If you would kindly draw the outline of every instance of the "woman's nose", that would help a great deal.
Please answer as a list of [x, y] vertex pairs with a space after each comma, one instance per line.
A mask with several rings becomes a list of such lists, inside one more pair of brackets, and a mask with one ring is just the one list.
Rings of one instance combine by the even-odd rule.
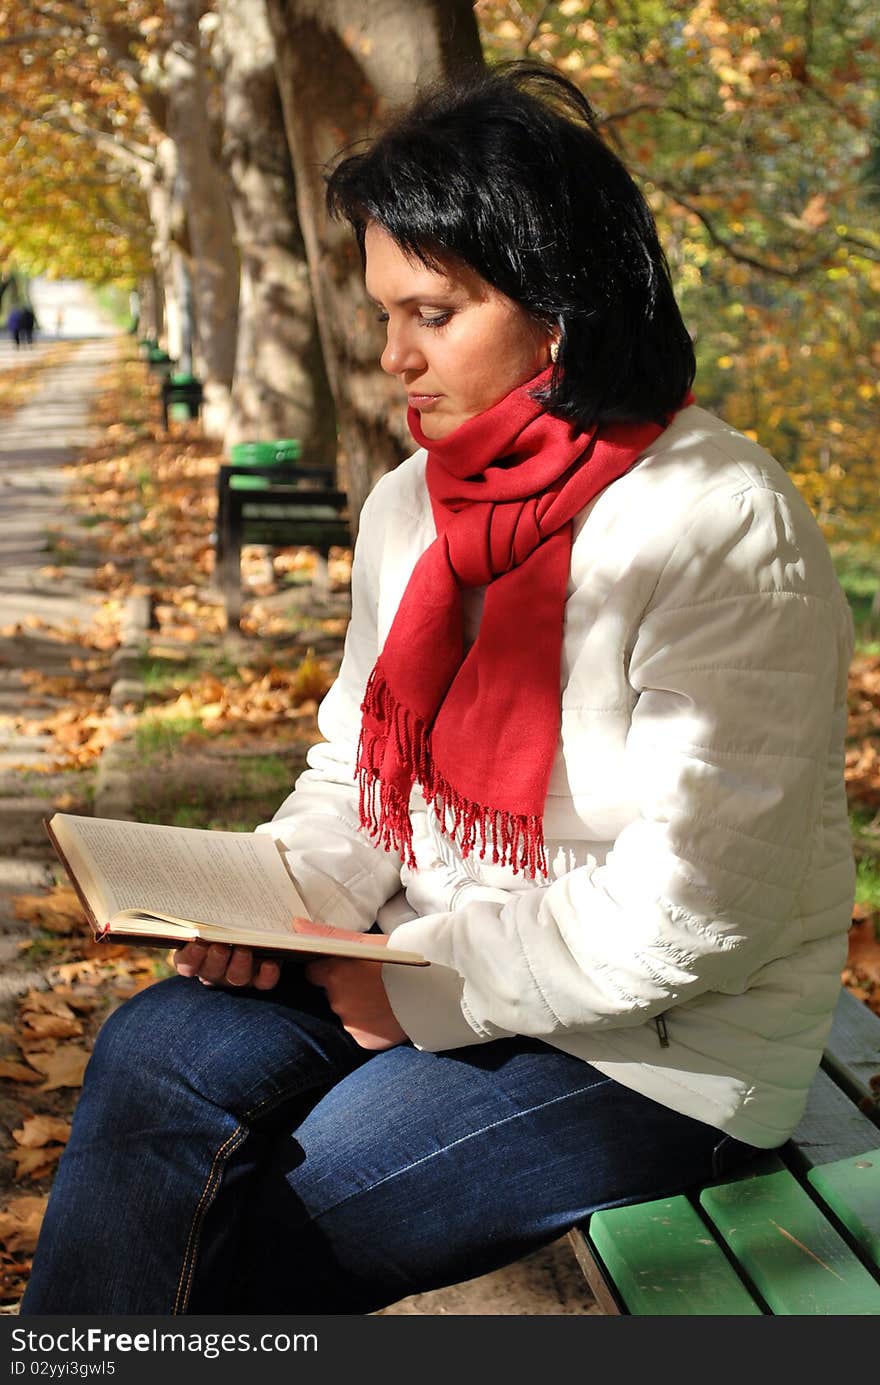
[[417, 350], [409, 332], [402, 326], [393, 326], [390, 322], [386, 328], [386, 343], [380, 357], [380, 366], [385, 372], [397, 376], [408, 370], [423, 368], [425, 363], [422, 354]]

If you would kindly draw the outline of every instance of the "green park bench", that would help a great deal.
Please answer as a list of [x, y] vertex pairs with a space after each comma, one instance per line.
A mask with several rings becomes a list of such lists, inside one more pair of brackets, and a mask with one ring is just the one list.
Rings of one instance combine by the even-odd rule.
[[597, 1212], [569, 1233], [570, 1243], [601, 1310], [608, 1315], [713, 1315], [880, 1315], [880, 1018], [844, 989], [841, 994], [822, 1064], [812, 1085], [804, 1117], [786, 1146], [762, 1156], [744, 1172], [679, 1196]]
[[198, 378], [187, 372], [171, 372], [163, 378], [160, 391], [160, 396], [164, 431], [169, 432], [170, 418], [188, 420], [198, 418], [202, 408], [204, 392], [202, 383]]
[[255, 458], [261, 458], [261, 449], [278, 448], [278, 456], [291, 455], [278, 444], [238, 444], [232, 450], [230, 463], [219, 467], [215, 556], [216, 580], [224, 603], [227, 626], [233, 628], [240, 624], [242, 600], [241, 571], [241, 548], [246, 543], [314, 548], [324, 574], [331, 547], [352, 547], [347, 494], [336, 487], [334, 467], [303, 462], [298, 459], [278, 461], [240, 460], [249, 448]]

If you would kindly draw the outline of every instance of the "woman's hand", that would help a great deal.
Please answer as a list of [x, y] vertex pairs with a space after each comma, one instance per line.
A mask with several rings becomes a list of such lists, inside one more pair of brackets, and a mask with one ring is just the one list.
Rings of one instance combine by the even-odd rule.
[[186, 977], [195, 977], [205, 985], [225, 985], [235, 987], [251, 986], [259, 990], [268, 990], [276, 986], [280, 978], [280, 964], [276, 961], [254, 956], [252, 950], [246, 947], [192, 942], [176, 950], [174, 954], [174, 965], [179, 974]]
[[[324, 990], [329, 1004], [353, 1039], [363, 1048], [375, 1051], [387, 1049], [407, 1040], [408, 1036], [398, 1023], [389, 1003], [382, 979], [382, 967], [375, 962], [341, 957], [321, 957], [305, 965], [307, 980]], [[388, 943], [383, 934], [364, 934], [298, 919], [293, 922], [296, 933], [342, 938], [367, 942], [380, 952]]]

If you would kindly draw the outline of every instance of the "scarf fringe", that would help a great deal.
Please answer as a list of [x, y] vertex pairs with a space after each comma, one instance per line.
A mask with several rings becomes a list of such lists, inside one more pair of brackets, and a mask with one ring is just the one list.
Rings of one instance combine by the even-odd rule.
[[[381, 767], [375, 763], [375, 750], [381, 755], [390, 742], [410, 785], [418, 780], [427, 804], [433, 807], [441, 834], [456, 839], [465, 859], [478, 848], [479, 859], [484, 860], [490, 847], [492, 864], [509, 866], [533, 878], [548, 874], [541, 816], [517, 814], [473, 802], [451, 787], [432, 760], [429, 730], [424, 722], [396, 701], [377, 664], [368, 680], [362, 705], [364, 716], [357, 757], [360, 822], [370, 835], [378, 839], [386, 851], [398, 851], [409, 868], [416, 869], [408, 795], [381, 778]], [[384, 735], [368, 728], [368, 719], [384, 724]]]

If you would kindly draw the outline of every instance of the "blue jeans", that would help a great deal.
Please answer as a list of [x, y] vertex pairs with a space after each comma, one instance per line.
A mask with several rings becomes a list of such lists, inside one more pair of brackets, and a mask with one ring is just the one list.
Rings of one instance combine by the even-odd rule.
[[517, 1038], [435, 1054], [405, 1044], [374, 1055], [358, 1047], [294, 964], [273, 992], [211, 988], [181, 977], [157, 983], [116, 1009], [97, 1036], [69, 1139], [57, 1172], [21, 1312], [25, 1315], [218, 1313], [365, 1314], [410, 1295], [490, 1272], [549, 1242], [597, 1208], [668, 1195], [735, 1167], [754, 1152], [710, 1126], [670, 1111], [539, 1040]]

